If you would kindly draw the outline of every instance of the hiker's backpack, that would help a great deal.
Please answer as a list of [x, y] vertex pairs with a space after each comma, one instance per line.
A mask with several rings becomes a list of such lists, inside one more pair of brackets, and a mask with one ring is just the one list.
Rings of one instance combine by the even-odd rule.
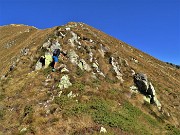
[[59, 56], [60, 54], [60, 49], [55, 49], [53, 53], [53, 56]]

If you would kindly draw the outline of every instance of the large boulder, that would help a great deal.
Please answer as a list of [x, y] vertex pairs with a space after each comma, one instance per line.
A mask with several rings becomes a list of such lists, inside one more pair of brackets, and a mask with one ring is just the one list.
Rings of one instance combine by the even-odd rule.
[[51, 63], [53, 61], [52, 56], [49, 52], [46, 52], [45, 55], [45, 68], [47, 68]]
[[154, 87], [151, 82], [149, 82], [149, 86], [147, 92], [147, 94], [152, 96], [153, 97], [156, 95]]
[[35, 66], [35, 70], [39, 70], [42, 69], [45, 64], [45, 57], [43, 56], [41, 56], [37, 62]]
[[142, 73], [136, 73], [133, 78], [134, 78], [134, 82], [136, 86], [137, 86], [139, 91], [143, 93], [147, 93], [148, 87], [149, 87], [148, 84], [147, 75]]
[[[43, 68], [47, 68], [50, 64], [51, 66], [51, 64], [53, 60], [52, 58], [54, 50], [56, 49], [60, 49], [61, 51], [61, 46], [59, 42], [57, 42], [59, 41], [54, 39], [52, 40], [48, 39], [48, 41], [43, 44], [42, 48], [46, 50], [45, 54], [43, 55], [45, 56], [41, 56], [39, 60], [37, 62], [35, 66], [35, 70], [39, 70]], [[27, 55], [28, 51], [30, 50], [26, 48], [22, 50], [21, 49], [21, 53], [24, 55]]]
[[161, 110], [161, 105], [157, 98], [156, 94], [155, 89], [151, 82], [148, 81], [147, 76], [146, 74], [140, 73], [136, 73], [134, 76], [134, 82], [140, 92], [146, 96], [149, 97], [150, 103], [155, 103], [159, 110]]

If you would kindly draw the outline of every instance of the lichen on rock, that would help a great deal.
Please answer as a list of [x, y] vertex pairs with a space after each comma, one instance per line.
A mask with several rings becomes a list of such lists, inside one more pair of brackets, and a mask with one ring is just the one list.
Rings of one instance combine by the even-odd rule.
[[71, 83], [68, 75], [64, 75], [61, 79], [58, 86], [61, 90], [64, 89], [68, 88], [68, 87], [72, 86], [72, 83]]

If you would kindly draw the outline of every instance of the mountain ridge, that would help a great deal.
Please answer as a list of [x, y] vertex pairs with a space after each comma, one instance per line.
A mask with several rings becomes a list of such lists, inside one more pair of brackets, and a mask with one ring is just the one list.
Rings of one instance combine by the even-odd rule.
[[[179, 133], [179, 98], [179, 79], [180, 71], [163, 62], [160, 61], [149, 55], [142, 52], [137, 49], [94, 28], [83, 23], [70, 22], [68, 24], [47, 29], [41, 30], [28, 26], [19, 26], [13, 25], [0, 27], [0, 52], [2, 65], [0, 66], [1, 84], [1, 120], [4, 125], [0, 125], [1, 133], [13, 134], [22, 133], [41, 134], [45, 133], [54, 134], [86, 134], [98, 134], [102, 126], [107, 128], [107, 133], [112, 134], [152, 134], [160, 134]], [[60, 63], [66, 67], [70, 71], [66, 74], [59, 72], [52, 72], [50, 67], [35, 70], [40, 57], [45, 56], [47, 49], [44, 45], [51, 44], [56, 44], [59, 43], [63, 52], [68, 55], [64, 59], [60, 59]], [[141, 72], [147, 75], [148, 81], [152, 82], [157, 94], [157, 98], [161, 102], [163, 110], [159, 111], [157, 107], [144, 101], [143, 94], [130, 91], [130, 87], [134, 85], [132, 72], [136, 73]], [[68, 88], [61, 90], [60, 86], [61, 80], [65, 75], [68, 75], [71, 84]], [[77, 58], [71, 58], [71, 54], [76, 52]], [[149, 131], [148, 127], [153, 128], [155, 131]], [[142, 128], [143, 123], [146, 123], [146, 127]], [[112, 57], [115, 61], [113, 65], [112, 61]], [[83, 65], [91, 65], [83, 68]], [[78, 65], [81, 61], [83, 64]], [[62, 123], [66, 123], [63, 127]], [[91, 74], [91, 71], [96, 74]], [[107, 113], [104, 114], [102, 110]]]

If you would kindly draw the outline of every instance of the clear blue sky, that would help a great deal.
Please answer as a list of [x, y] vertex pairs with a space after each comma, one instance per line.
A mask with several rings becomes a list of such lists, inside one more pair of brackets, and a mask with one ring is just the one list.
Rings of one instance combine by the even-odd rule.
[[0, 25], [15, 24], [24, 24], [37, 27], [38, 28], [43, 29], [65, 24], [70, 21], [77, 22], [83, 22], [96, 28], [131, 45], [161, 60], [171, 62], [180, 65], [180, 0], [0, 0]]

